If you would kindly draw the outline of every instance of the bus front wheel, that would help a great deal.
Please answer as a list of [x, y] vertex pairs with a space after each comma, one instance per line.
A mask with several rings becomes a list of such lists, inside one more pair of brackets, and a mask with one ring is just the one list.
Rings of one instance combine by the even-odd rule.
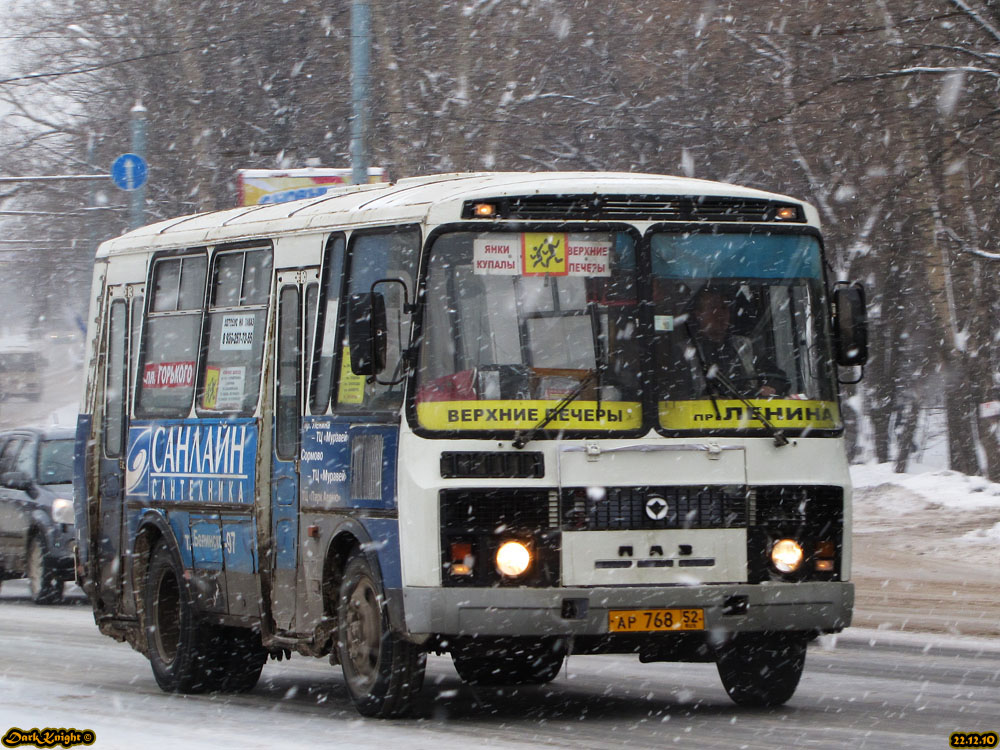
[[729, 696], [736, 704], [752, 707], [770, 707], [782, 705], [790, 699], [795, 692], [804, 668], [806, 649], [806, 639], [799, 635], [782, 633], [742, 633], [735, 636], [726, 644], [720, 648], [717, 659], [718, 673]]
[[364, 716], [388, 718], [404, 715], [410, 711], [423, 683], [426, 655], [421, 648], [392, 632], [381, 586], [377, 575], [361, 551], [355, 550], [346, 564], [338, 602], [337, 652], [348, 691], [358, 711]]

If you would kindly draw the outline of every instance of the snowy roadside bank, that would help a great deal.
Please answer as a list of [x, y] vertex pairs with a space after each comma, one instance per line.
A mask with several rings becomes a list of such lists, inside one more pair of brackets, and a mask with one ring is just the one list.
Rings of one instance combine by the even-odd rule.
[[1000, 484], [946, 470], [894, 474], [888, 464], [852, 466], [851, 471], [854, 487], [854, 548], [853, 579], [856, 585], [855, 627], [874, 629], [883, 634], [889, 631], [912, 631], [985, 637], [1000, 637]]

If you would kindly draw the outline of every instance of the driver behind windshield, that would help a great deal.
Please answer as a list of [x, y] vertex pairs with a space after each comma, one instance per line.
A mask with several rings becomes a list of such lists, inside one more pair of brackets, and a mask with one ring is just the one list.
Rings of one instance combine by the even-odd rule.
[[716, 289], [704, 288], [695, 297], [688, 323], [694, 349], [692, 375], [699, 395], [721, 394], [718, 385], [705, 382], [719, 376], [726, 379], [743, 395], [760, 398], [769, 398], [786, 394], [788, 387], [787, 378], [774, 362], [755, 351], [749, 338], [735, 333], [732, 324], [733, 301]]

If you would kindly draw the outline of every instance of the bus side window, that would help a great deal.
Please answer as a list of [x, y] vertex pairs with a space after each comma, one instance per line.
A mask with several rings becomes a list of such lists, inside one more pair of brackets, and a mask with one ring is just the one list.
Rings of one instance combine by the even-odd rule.
[[[416, 267], [421, 237], [418, 229], [408, 227], [357, 234], [352, 237], [350, 254], [348, 295], [369, 292], [376, 281], [383, 279], [398, 279], [404, 282], [411, 302], [414, 300]], [[337, 411], [395, 411], [402, 405], [402, 384], [392, 385], [366, 382], [367, 377], [353, 374], [350, 367], [349, 356], [345, 356], [339, 371], [336, 405]], [[398, 284], [381, 284], [375, 290], [385, 296], [387, 320], [387, 334], [386, 371], [378, 375], [378, 381], [397, 381], [404, 375], [402, 353], [408, 342], [412, 315], [403, 311], [403, 287]], [[346, 331], [343, 345], [346, 349]]]
[[185, 417], [189, 415], [194, 389], [194, 376], [198, 355], [198, 345], [202, 319], [207, 261], [204, 252], [194, 255], [162, 258], [154, 262], [149, 295], [149, 309], [142, 338], [143, 347], [137, 390], [136, 415], [142, 417]]
[[[144, 308], [144, 296], [140, 294], [132, 298], [129, 325], [130, 338], [129, 359], [127, 382], [131, 387], [136, 381], [136, 370], [139, 358], [139, 349], [142, 316]], [[124, 411], [126, 418], [132, 413], [130, 406], [132, 402], [128, 397], [135, 398], [134, 390], [131, 394], [126, 394], [126, 403]]]
[[215, 258], [205, 326], [205, 354], [199, 376], [198, 413], [225, 413], [249, 416], [255, 411], [259, 396], [272, 260], [270, 246], [219, 252]]
[[126, 342], [125, 337], [127, 308], [124, 300], [119, 299], [112, 302], [109, 318], [109, 326], [107, 342], [107, 366], [104, 401], [104, 447], [106, 457], [113, 458], [120, 456], [123, 449], [124, 404], [126, 367]]
[[311, 358], [313, 354], [315, 341], [314, 337], [319, 295], [319, 286], [316, 282], [306, 285], [305, 294], [304, 326], [303, 353], [304, 351], [303, 378], [302, 390], [311, 395], [307, 388], [310, 381], [311, 365]]
[[[317, 317], [314, 346], [309, 347], [314, 351], [311, 377], [310, 412], [315, 415], [325, 414], [330, 405], [334, 368], [337, 357], [337, 328], [339, 301], [342, 287], [345, 241], [343, 235], [334, 235], [328, 240], [322, 270], [322, 284]], [[307, 313], [309, 303], [307, 298]]]
[[276, 455], [285, 461], [294, 459], [298, 451], [299, 416], [301, 389], [301, 367], [299, 293], [298, 286], [285, 286], [279, 292], [277, 345], [278, 351], [277, 374], [277, 393], [275, 414], [276, 432]]

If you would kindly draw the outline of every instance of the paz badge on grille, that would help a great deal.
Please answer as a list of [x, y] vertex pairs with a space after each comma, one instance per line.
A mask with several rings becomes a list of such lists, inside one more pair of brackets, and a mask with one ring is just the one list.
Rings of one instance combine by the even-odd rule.
[[647, 499], [645, 505], [645, 512], [648, 518], [655, 521], [666, 518], [669, 510], [669, 506], [665, 499], [657, 495], [650, 495]]

